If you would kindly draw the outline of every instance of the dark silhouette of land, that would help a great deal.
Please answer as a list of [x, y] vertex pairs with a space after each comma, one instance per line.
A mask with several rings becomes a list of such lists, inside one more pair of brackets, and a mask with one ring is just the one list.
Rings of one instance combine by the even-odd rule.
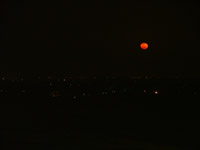
[[64, 149], [69, 148], [77, 149], [82, 148], [105, 149], [167, 149], [195, 149], [198, 143], [199, 127], [199, 107], [198, 102], [200, 95], [199, 81], [195, 79], [154, 79], [150, 78], [142, 79], [118, 78], [78, 78], [74, 79], [68, 78], [50, 79], [24, 80], [19, 81], [3, 80], [0, 84], [1, 114], [1, 123], [4, 140], [4, 149], [12, 149], [18, 147], [22, 149]]

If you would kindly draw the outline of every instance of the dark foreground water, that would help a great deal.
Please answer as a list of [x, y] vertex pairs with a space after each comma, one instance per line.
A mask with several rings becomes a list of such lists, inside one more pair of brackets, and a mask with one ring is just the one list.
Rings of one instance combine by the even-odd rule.
[[30, 81], [17, 83], [11, 82], [2, 82], [0, 86], [1, 94], [0, 98], [1, 102], [0, 108], [1, 112], [1, 134], [3, 137], [3, 149], [26, 149], [30, 150], [35, 149], [92, 149], [109, 149], [162, 150], [171, 150], [197, 149], [199, 142], [200, 129], [199, 114], [199, 103], [200, 87], [198, 81], [170, 80], [77, 80], [75, 81], [71, 80], [69, 81], [48, 81], [32, 82]]

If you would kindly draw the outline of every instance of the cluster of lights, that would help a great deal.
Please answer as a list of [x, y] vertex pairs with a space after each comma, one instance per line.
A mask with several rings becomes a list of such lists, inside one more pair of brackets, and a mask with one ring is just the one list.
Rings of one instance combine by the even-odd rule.
[[107, 95], [109, 93], [105, 92], [102, 92], [102, 95]]
[[[159, 95], [159, 91], [157, 90], [153, 92], [155, 95]], [[147, 90], [142, 91], [146, 94], [148, 93]]]
[[[54, 84], [58, 84], [59, 86], [60, 82], [55, 82], [59, 80], [64, 84], [60, 84], [63, 85], [66, 85], [70, 87], [74, 87], [75, 85], [75, 88], [80, 87], [82, 88], [82, 86], [81, 82], [79, 83], [73, 82], [72, 78], [70, 77], [63, 77], [58, 79], [54, 78], [51, 76], [46, 76], [45, 79], [50, 79], [46, 82], [46, 86], [51, 86], [52, 88]], [[146, 89], [142, 89], [138, 92], [141, 94], [150, 95], [163, 95], [164, 93], [169, 94], [182, 94], [181, 92], [188, 88], [190, 88], [188, 84], [180, 86], [180, 88], [175, 91], [170, 91], [168, 92], [162, 91], [161, 92], [159, 88], [156, 89], [156, 88], [152, 90], [153, 89], [148, 89], [149, 88], [145, 87]], [[131, 92], [129, 88], [127, 87], [122, 88], [121, 90], [116, 88], [116, 87], [111, 85], [110, 88], [106, 88], [99, 92], [100, 91], [96, 91], [96, 94], [99, 95], [117, 94], [119, 93], [123, 94]], [[193, 95], [198, 95], [200, 90], [200, 89], [190, 89], [192, 90], [188, 90], [187, 93]], [[2, 75], [0, 79], [2, 82], [3, 84], [3, 81], [6, 82], [10, 80], [9, 76], [5, 75]], [[27, 78], [22, 78], [22, 76], [20, 76], [16, 78], [18, 79], [11, 79], [12, 82], [19, 81], [26, 81]], [[89, 96], [89, 94], [83, 93], [78, 93], [82, 96], [81, 97]], [[26, 90], [22, 90], [18, 92], [22, 94], [26, 93]], [[60, 95], [58, 94], [53, 94], [50, 96], [54, 97], [58, 97]], [[131, 77], [134, 79], [141, 79], [141, 77]], [[70, 98], [77, 99], [77, 96], [73, 96]], [[0, 93], [4, 93], [5, 92], [4, 90], [0, 90]], [[145, 79], [149, 79], [152, 77], [145, 77]], [[97, 79], [97, 77], [91, 77], [90, 79], [92, 78]], [[134, 80], [134, 82], [137, 82], [137, 80]], [[41, 77], [38, 77], [39, 80]], [[116, 78], [112, 78], [110, 79], [114, 79]], [[6, 89], [6, 93], [8, 92]], [[34, 79], [37, 79], [37, 76], [36, 78]], [[108, 76], [107, 78], [109, 79]], [[51, 79], [56, 79], [54, 80]], [[137, 88], [136, 91], [137, 93]], [[77, 88], [79, 89], [81, 88]], [[84, 88], [83, 90], [85, 90]]]

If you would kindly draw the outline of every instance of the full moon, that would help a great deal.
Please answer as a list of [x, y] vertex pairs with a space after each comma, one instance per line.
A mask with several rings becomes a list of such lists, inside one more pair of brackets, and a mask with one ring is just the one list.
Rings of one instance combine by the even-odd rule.
[[140, 47], [142, 48], [140, 49], [147, 50], [149, 46], [147, 43], [141, 43]]

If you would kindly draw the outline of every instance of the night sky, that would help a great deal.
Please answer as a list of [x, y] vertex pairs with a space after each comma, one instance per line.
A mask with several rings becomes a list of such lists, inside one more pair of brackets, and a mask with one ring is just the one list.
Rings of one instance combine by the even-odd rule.
[[[162, 1], [158, 2], [149, 0], [127, 1], [117, 1], [108, 3], [107, 1], [99, 0], [94, 2], [78, 1], [69, 2], [49, 1], [43, 2], [40, 0], [19, 0], [15, 1], [5, 0], [1, 3], [1, 46], [0, 73], [38, 73], [42, 74], [61, 73], [65, 73], [73, 75], [125, 75], [148, 76], [154, 76], [159, 77], [166, 76], [171, 77], [175, 76], [188, 77], [200, 77], [200, 46], [199, 29], [200, 25], [198, 21], [200, 17], [200, 8], [196, 2], [190, 1], [187, 2], [183, 1]], [[149, 48], [146, 52], [140, 49], [140, 45], [143, 41], [149, 43]]]

